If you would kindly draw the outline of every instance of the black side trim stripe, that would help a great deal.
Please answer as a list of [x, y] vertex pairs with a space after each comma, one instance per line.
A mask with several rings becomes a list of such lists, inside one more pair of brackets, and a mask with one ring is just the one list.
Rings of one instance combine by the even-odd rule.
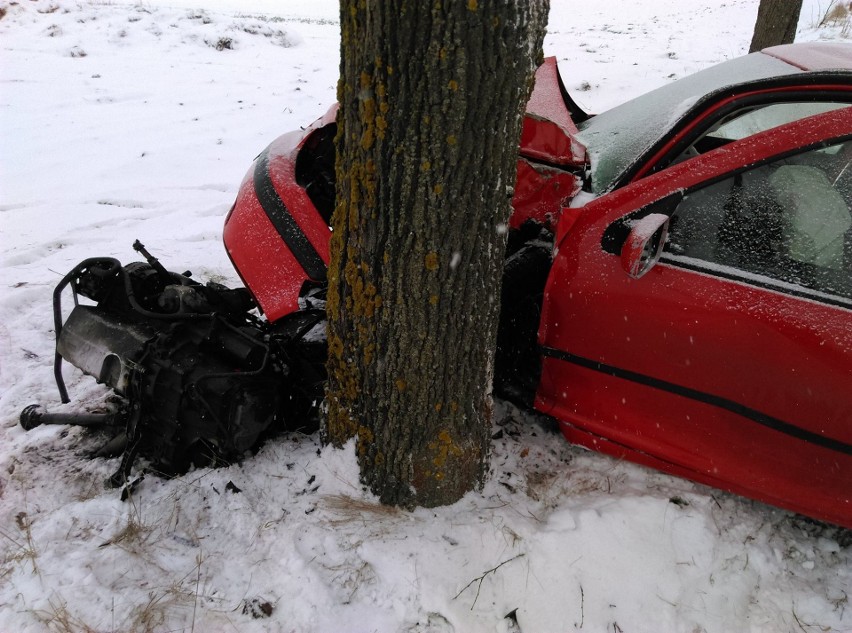
[[815, 445], [852, 456], [852, 445], [801, 428], [727, 399], [628, 370], [608, 365], [559, 350], [541, 346], [540, 350], [543, 355], [567, 362], [592, 370], [654, 388], [720, 408], [747, 418], [763, 426]]
[[257, 159], [253, 175], [254, 186], [256, 195], [260, 204], [281, 237], [300, 265], [311, 279], [315, 281], [325, 281], [327, 272], [326, 265], [295, 220], [276, 190], [269, 173], [269, 157], [267, 148]]

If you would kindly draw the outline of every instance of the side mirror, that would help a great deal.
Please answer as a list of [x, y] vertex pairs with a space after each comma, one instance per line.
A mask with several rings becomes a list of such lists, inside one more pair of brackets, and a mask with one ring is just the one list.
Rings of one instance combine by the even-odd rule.
[[668, 215], [657, 213], [652, 213], [644, 217], [633, 221], [631, 228], [621, 250], [621, 261], [622, 267], [631, 278], [637, 279], [641, 277], [653, 267], [659, 259], [666, 241], [670, 220]]

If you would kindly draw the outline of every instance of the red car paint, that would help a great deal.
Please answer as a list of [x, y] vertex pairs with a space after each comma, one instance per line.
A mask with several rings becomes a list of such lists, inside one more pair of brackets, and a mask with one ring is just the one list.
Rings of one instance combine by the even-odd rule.
[[[852, 309], [824, 304], [670, 265], [664, 259], [638, 281], [625, 274], [619, 257], [599, 248], [605, 230], [618, 219], [667, 196], [767, 157], [767, 147], [776, 155], [832, 137], [852, 136], [852, 108], [845, 108], [730, 145], [703, 157], [700, 171], [687, 161], [589, 203], [578, 221], [559, 241], [544, 300], [539, 340], [545, 354], [536, 408], [559, 419], [569, 441], [846, 526], [852, 521]], [[791, 358], [805, 359], [807, 363], [791, 364]]]
[[[226, 219], [223, 237], [226, 249], [232, 262], [271, 323], [299, 309], [298, 299], [303, 286], [308, 281], [323, 282], [329, 259], [330, 229], [309, 198], [306, 190], [296, 182], [295, 167], [297, 156], [312, 132], [333, 124], [337, 109], [336, 105], [304, 132], [295, 132], [278, 137], [258, 158], [242, 182], [235, 205]], [[265, 192], [267, 205], [286, 205], [285, 209], [278, 209], [279, 216], [288, 216], [303, 234], [292, 239], [301, 242], [302, 250], [312, 250], [325, 266], [317, 270], [320, 262], [315, 262], [314, 270], [306, 270], [296, 251], [299, 245], [288, 243], [274, 224], [268, 209], [264, 207], [260, 199], [264, 194], [257, 182], [265, 175], [268, 179]]]
[[[524, 122], [510, 229], [518, 229], [531, 220], [555, 231], [555, 256], [546, 285], [539, 331], [543, 365], [534, 407], [558, 419], [568, 441], [817, 518], [852, 528], [852, 305], [792, 294], [781, 287], [763, 287], [746, 277], [729, 279], [709, 269], [689, 269], [666, 255], [639, 278], [631, 275], [649, 237], [637, 231], [608, 251], [603, 244], [612, 228], [644, 209], [669, 215], [684, 191], [821, 142], [852, 139], [852, 107], [790, 123], [672, 165], [686, 143], [735, 107], [798, 95], [852, 102], [852, 45], [819, 44], [778, 47], [759, 53], [790, 65], [789, 75], [732, 84], [710, 94], [642, 151], [608, 190], [578, 195], [584, 170], [594, 169], [582, 143], [586, 116], [567, 98], [552, 57], [540, 68]], [[304, 283], [323, 282], [330, 232], [296, 175], [296, 160], [314, 135], [331, 134], [336, 109], [306, 130], [279, 138], [267, 149], [269, 179], [296, 232], [296, 253], [269, 217], [269, 190], [264, 204], [258, 199], [256, 164], [244, 181], [225, 228], [224, 241], [236, 268], [271, 322], [297, 310]]]
[[559, 75], [555, 58], [549, 56], [537, 70], [534, 90], [527, 104], [525, 117], [523, 123], [519, 152], [521, 156], [563, 166], [583, 166], [585, 159], [585, 149], [576, 139], [578, 130], [566, 106], [563, 96], [564, 90]]

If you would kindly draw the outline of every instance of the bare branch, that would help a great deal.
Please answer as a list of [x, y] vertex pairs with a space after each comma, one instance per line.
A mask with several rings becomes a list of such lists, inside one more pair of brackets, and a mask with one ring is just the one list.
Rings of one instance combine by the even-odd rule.
[[513, 557], [484, 572], [479, 576], [472, 580], [454, 596], [454, 600], [458, 598], [462, 593], [475, 583], [478, 583], [476, 595], [470, 609], [473, 610], [480, 593], [482, 583], [487, 576], [495, 572], [503, 566], [525, 555], [523, 552]]

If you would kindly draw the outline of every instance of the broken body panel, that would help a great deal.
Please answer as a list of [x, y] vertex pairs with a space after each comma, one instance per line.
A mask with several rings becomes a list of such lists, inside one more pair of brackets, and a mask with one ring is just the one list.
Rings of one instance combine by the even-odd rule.
[[[241, 184], [236, 202], [225, 222], [224, 243], [232, 262], [268, 319], [272, 322], [299, 309], [299, 298], [304, 285], [324, 281], [329, 258], [330, 227], [329, 222], [330, 211], [320, 213], [307, 182], [312, 176], [300, 177], [298, 163], [307, 154], [311, 163], [322, 163], [316, 170], [330, 169], [333, 173], [317, 176], [333, 184], [335, 120], [337, 111], [336, 104], [321, 118], [305, 130], [280, 136], [261, 153]], [[537, 73], [531, 111], [525, 116], [510, 228], [518, 228], [527, 220], [554, 227], [560, 211], [580, 189], [581, 179], [577, 174], [584, 165], [584, 150], [573, 138], [576, 128], [571, 121], [561, 97], [562, 90], [554, 58], [548, 58]]]

